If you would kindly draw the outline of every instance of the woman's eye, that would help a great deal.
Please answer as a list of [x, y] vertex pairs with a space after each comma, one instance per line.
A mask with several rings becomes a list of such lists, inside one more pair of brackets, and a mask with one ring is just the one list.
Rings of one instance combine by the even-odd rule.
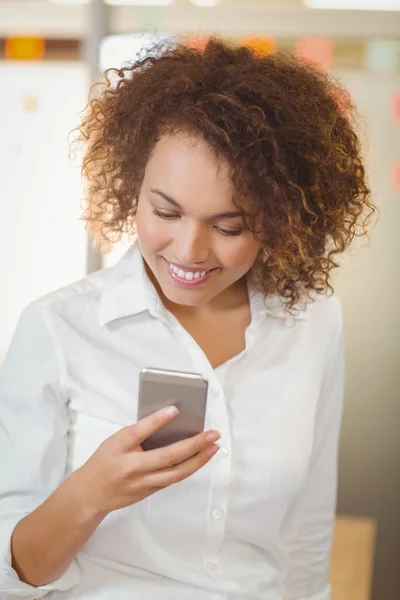
[[239, 236], [243, 231], [243, 229], [235, 230], [226, 230], [219, 228], [217, 228], [219, 232], [223, 235], [230, 236]]
[[[152, 214], [165, 220], [173, 220], [179, 218], [179, 215], [175, 214], [168, 214], [161, 212], [154, 208], [152, 210]], [[221, 234], [225, 236], [237, 236], [241, 234], [243, 230], [244, 229], [232, 230], [227, 230], [217, 227], [216, 226], [217, 231]]]
[[158, 210], [154, 209], [152, 210], [152, 214], [153, 214], [163, 219], [167, 220], [171, 220], [179, 217], [177, 216], [179, 215], [173, 215], [160, 212]]

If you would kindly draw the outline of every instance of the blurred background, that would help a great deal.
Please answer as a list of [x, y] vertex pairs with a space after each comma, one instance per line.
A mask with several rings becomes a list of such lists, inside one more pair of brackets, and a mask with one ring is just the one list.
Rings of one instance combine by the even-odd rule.
[[0, 265], [1, 283], [0, 306], [0, 365], [21, 312], [30, 301], [82, 277], [89, 272], [116, 262], [130, 241], [125, 239], [103, 258], [90, 247], [80, 216], [82, 190], [79, 161], [68, 159], [68, 132], [78, 124], [87, 101], [89, 86], [99, 79], [105, 68], [116, 67], [133, 58], [152, 38], [171, 37], [201, 48], [207, 35], [218, 33], [267, 53], [282, 48], [311, 60], [344, 81], [360, 111], [360, 128], [375, 202], [380, 210], [379, 220], [371, 231], [371, 242], [358, 238], [343, 260], [342, 269], [335, 276], [336, 291], [344, 308], [347, 376], [345, 405], [340, 450], [340, 473], [338, 507], [331, 571], [334, 600], [400, 600], [400, 519], [398, 515], [400, 470], [399, 424], [399, 293], [400, 117], [400, 0], [107, 0], [0, 0]]

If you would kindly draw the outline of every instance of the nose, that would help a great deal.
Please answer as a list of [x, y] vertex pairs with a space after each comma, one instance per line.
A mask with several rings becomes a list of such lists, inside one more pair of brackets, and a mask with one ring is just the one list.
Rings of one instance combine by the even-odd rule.
[[201, 224], [193, 222], [191, 223], [187, 222], [182, 224], [179, 234], [175, 240], [176, 246], [176, 256], [180, 264], [188, 266], [196, 266], [207, 263], [210, 254], [209, 241], [209, 234]]

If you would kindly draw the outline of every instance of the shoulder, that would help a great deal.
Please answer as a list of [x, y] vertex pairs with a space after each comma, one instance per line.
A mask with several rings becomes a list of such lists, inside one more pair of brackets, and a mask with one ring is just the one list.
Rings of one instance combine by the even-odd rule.
[[341, 301], [336, 294], [321, 294], [313, 293], [312, 297], [307, 300], [305, 312], [307, 316], [306, 327], [306, 337], [314, 348], [318, 348], [318, 352], [323, 356], [330, 353], [332, 346], [336, 347], [341, 340], [343, 331], [343, 311]]
[[31, 310], [45, 313], [58, 312], [68, 312], [73, 309], [82, 310], [86, 306], [92, 306], [99, 303], [99, 299], [103, 290], [115, 276], [115, 267], [104, 268], [89, 274], [82, 278], [68, 284], [32, 301], [25, 309], [27, 311]]
[[327, 328], [337, 332], [341, 330], [343, 326], [343, 313], [341, 300], [339, 298], [336, 294], [320, 294], [314, 293], [311, 300], [306, 309], [310, 323], [316, 327], [321, 327], [326, 330]]

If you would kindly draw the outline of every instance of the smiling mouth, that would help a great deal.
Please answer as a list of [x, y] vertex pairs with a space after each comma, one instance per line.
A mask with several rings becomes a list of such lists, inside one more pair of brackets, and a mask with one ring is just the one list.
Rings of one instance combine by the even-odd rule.
[[210, 269], [197, 269], [191, 268], [185, 269], [184, 267], [180, 267], [173, 263], [168, 261], [169, 260], [164, 259], [167, 264], [172, 271], [177, 274], [180, 278], [184, 278], [189, 275], [188, 279], [190, 280], [192, 279], [191, 275], [193, 275], [195, 279], [202, 277], [206, 274], [211, 272], [217, 269], [217, 267]]
[[197, 285], [203, 283], [208, 280], [213, 272], [219, 269], [219, 267], [207, 270], [189, 271], [184, 270], [179, 268], [175, 265], [164, 259], [167, 265], [168, 270], [169, 274], [174, 281], [185, 285], [192, 286]]

